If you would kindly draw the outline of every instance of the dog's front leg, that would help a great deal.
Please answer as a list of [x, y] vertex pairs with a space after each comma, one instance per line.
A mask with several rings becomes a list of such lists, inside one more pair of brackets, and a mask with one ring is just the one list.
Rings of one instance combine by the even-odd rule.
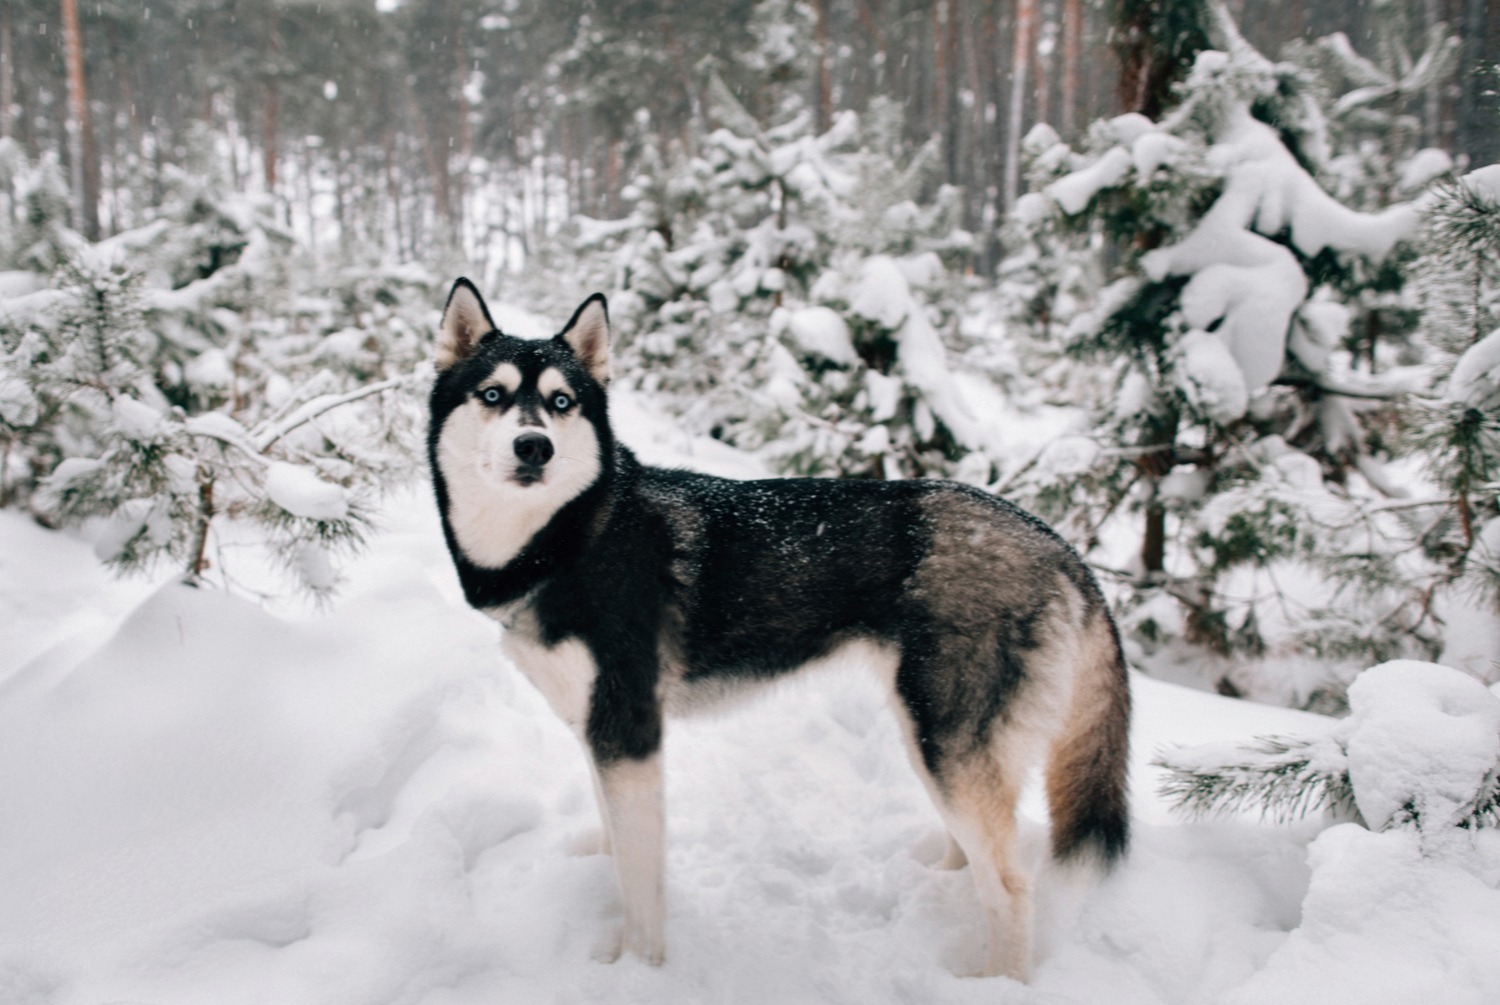
[[621, 951], [629, 950], [655, 966], [664, 962], [664, 888], [665, 852], [663, 776], [660, 752], [642, 758], [620, 758], [596, 765], [606, 818], [606, 832], [611, 845], [624, 908], [624, 923], [619, 942], [603, 955], [608, 960], [617, 959]]

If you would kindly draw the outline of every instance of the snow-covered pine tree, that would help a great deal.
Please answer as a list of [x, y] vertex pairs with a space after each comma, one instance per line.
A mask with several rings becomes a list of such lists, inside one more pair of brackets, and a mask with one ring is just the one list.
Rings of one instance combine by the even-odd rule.
[[102, 559], [125, 571], [169, 559], [197, 579], [218, 562], [212, 531], [226, 518], [253, 521], [275, 555], [303, 588], [324, 597], [338, 582], [333, 560], [363, 540], [373, 499], [414, 469], [416, 407], [411, 395], [390, 394], [408, 386], [434, 294], [429, 277], [380, 268], [306, 267], [291, 240], [254, 201], [213, 199], [201, 185], [185, 181], [163, 220], [93, 245], [77, 243], [48, 288], [6, 303], [0, 394], [8, 463], [25, 464], [31, 485], [12, 476], [10, 490], [31, 496], [32, 508], [65, 522], [102, 517], [95, 546]]
[[1442, 22], [1432, 23], [1425, 33], [1417, 28], [1427, 14], [1415, 0], [1376, 0], [1381, 16], [1370, 19], [1373, 35], [1366, 44], [1371, 56], [1358, 51], [1342, 31], [1311, 41], [1295, 40], [1284, 49], [1283, 58], [1305, 70], [1317, 99], [1307, 103], [1307, 115], [1326, 119], [1327, 141], [1303, 152], [1337, 199], [1352, 208], [1375, 212], [1395, 198], [1405, 198], [1452, 168], [1452, 158], [1440, 148], [1423, 146], [1437, 125], [1424, 122], [1423, 101], [1454, 78], [1462, 43]]
[[1395, 660], [1364, 671], [1349, 688], [1350, 715], [1316, 735], [1263, 737], [1247, 744], [1212, 744], [1160, 751], [1152, 762], [1165, 770], [1159, 790], [1181, 813], [1200, 818], [1254, 811], [1262, 817], [1284, 823], [1320, 812], [1379, 831], [1398, 828], [1417, 830], [1426, 852], [1439, 854], [1463, 843], [1462, 832], [1500, 826], [1500, 684], [1488, 688], [1464, 673], [1442, 665]]
[[0, 216], [0, 249], [4, 250], [7, 267], [39, 272], [50, 272], [66, 258], [69, 247], [82, 240], [67, 227], [71, 212], [71, 202], [64, 174], [55, 154], [47, 153], [35, 164], [30, 163], [20, 145], [10, 138], [0, 139], [0, 166], [7, 193], [14, 193], [15, 209]]
[[[1416, 28], [1427, 14], [1415, 0], [1380, 0], [1381, 17], [1373, 19], [1373, 36], [1367, 43], [1371, 56], [1358, 52], [1342, 32], [1309, 42], [1293, 41], [1283, 55], [1310, 77], [1304, 116], [1327, 123], [1324, 135], [1310, 134], [1311, 141], [1299, 153], [1333, 197], [1352, 209], [1377, 213], [1395, 200], [1410, 200], [1436, 179], [1449, 175], [1454, 165], [1447, 151], [1427, 145], [1433, 128], [1424, 122], [1424, 106], [1431, 94], [1454, 79], [1461, 45], [1442, 23], [1433, 23], [1425, 34]], [[1331, 262], [1326, 281], [1354, 311], [1343, 340], [1363, 370], [1374, 372], [1381, 363], [1376, 355], [1406, 349], [1416, 319], [1410, 296], [1403, 295], [1403, 277], [1411, 271], [1409, 249], [1401, 249], [1378, 264], [1358, 257]]]
[[1418, 263], [1422, 334], [1435, 351], [1433, 394], [1408, 400], [1403, 416], [1413, 448], [1424, 457], [1441, 505], [1425, 511], [1427, 526], [1419, 542], [1434, 565], [1429, 593], [1447, 594], [1449, 620], [1462, 620], [1471, 639], [1453, 639], [1444, 657], [1490, 678], [1500, 677], [1500, 326], [1500, 265], [1500, 165], [1483, 168], [1437, 188], [1426, 212], [1422, 255]]
[[[1069, 353], [1103, 367], [1113, 389], [1096, 411], [1094, 443], [1065, 440], [1031, 472], [1031, 502], [1089, 547], [1100, 540], [1103, 525], [1131, 512], [1141, 521], [1134, 556], [1110, 555], [1128, 586], [1129, 620], [1144, 644], [1179, 635], [1219, 652], [1261, 653], [1278, 644], [1348, 663], [1416, 651], [1432, 656], [1439, 641], [1429, 613], [1402, 591], [1410, 580], [1398, 552], [1412, 537], [1396, 513], [1370, 512], [1356, 500], [1394, 489], [1379, 460], [1395, 394], [1412, 386], [1411, 373], [1391, 365], [1374, 378], [1357, 372], [1347, 333], [1364, 288], [1390, 284], [1392, 254], [1416, 236], [1418, 209], [1401, 203], [1363, 214], [1334, 199], [1318, 171], [1332, 148], [1318, 92], [1296, 66], [1270, 62], [1243, 40], [1222, 5], [1213, 4], [1216, 50], [1201, 52], [1175, 106], [1158, 123], [1134, 114], [1095, 124], [1080, 153], [1057, 144], [1032, 159], [1037, 197], [1018, 206], [1032, 232], [1070, 235], [1074, 255], [1093, 242], [1118, 261], [1122, 277], [1104, 288], [1091, 310], [1072, 319], [1065, 336]], [[1237, 678], [1221, 684], [1302, 705], [1336, 682], [1262, 682]], [[1373, 556], [1364, 540], [1383, 542]]]
[[969, 252], [972, 238], [957, 227], [957, 194], [932, 184], [933, 149], [902, 150], [898, 109], [878, 101], [864, 118], [844, 112], [820, 135], [795, 89], [812, 37], [788, 31], [773, 13], [788, 4], [761, 4], [752, 27], [761, 41], [746, 63], [766, 83], [755, 103], [768, 110], [766, 125], [714, 74], [705, 89], [714, 128], [696, 152], [673, 147], [650, 154], [647, 172], [624, 191], [632, 213], [621, 221], [580, 221], [579, 251], [612, 262], [608, 281], [627, 374], [681, 414], [689, 426], [766, 455], [787, 473], [887, 477], [968, 471], [986, 481], [992, 469], [975, 422], [954, 385], [946, 354], [959, 343], [957, 321], [963, 289], [952, 268]]

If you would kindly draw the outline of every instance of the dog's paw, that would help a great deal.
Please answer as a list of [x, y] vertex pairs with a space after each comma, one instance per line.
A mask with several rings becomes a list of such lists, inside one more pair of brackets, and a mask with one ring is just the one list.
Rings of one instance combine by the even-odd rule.
[[955, 975], [962, 978], [983, 979], [1003, 978], [1026, 984], [1030, 981], [1031, 972], [1030, 960], [1012, 950], [991, 948], [986, 954], [983, 966], [978, 969], [959, 970]]
[[661, 966], [665, 960], [664, 940], [659, 936], [650, 936], [638, 931], [632, 932], [622, 927], [603, 940], [593, 951], [592, 958], [597, 962], [607, 964], [616, 963], [627, 951], [652, 966]]
[[592, 958], [597, 962], [603, 964], [612, 964], [618, 961], [623, 951], [623, 931], [618, 929], [606, 936], [596, 945], [591, 954]]
[[988, 980], [996, 978], [1002, 978], [1012, 980], [1022, 984], [1029, 983], [1029, 967], [1017, 964], [1009, 967], [991, 962], [987, 962], [983, 968], [960, 968], [954, 972], [954, 976], [964, 980]]
[[584, 857], [598, 855], [610, 855], [612, 850], [610, 840], [607, 830], [601, 826], [583, 831], [570, 838], [566, 845], [566, 851], [569, 856]]
[[912, 857], [932, 869], [947, 871], [961, 870], [968, 865], [967, 857], [956, 841], [945, 831], [935, 831], [926, 835], [911, 848]]
[[967, 855], [955, 839], [950, 834], [947, 838], [947, 846], [943, 857], [933, 865], [934, 870], [953, 871], [964, 869], [968, 864]]
[[626, 931], [623, 935], [622, 940], [630, 952], [652, 966], [661, 966], [665, 960], [664, 940], [660, 935], [652, 936], [640, 931], [632, 932]]

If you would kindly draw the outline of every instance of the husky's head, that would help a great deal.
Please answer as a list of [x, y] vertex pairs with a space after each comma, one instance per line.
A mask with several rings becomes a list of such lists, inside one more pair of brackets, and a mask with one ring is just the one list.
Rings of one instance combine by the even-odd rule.
[[559, 511], [598, 482], [614, 446], [609, 431], [605, 390], [609, 376], [609, 330], [606, 301], [599, 293], [586, 299], [560, 334], [548, 340], [526, 340], [503, 334], [496, 328], [480, 295], [467, 279], [458, 279], [448, 298], [436, 347], [437, 378], [430, 402], [429, 454], [440, 504], [458, 550], [475, 566], [503, 569]]

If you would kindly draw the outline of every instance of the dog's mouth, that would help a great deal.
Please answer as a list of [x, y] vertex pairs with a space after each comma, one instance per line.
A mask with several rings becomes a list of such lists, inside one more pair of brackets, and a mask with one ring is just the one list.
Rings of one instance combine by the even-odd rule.
[[514, 470], [510, 480], [524, 487], [539, 483], [544, 480], [545, 470], [543, 465], [528, 464], [519, 464]]

